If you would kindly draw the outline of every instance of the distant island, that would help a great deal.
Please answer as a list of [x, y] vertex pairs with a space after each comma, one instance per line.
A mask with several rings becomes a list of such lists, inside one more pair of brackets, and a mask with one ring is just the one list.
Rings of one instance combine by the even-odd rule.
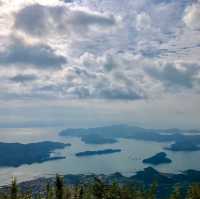
[[116, 153], [121, 152], [121, 149], [105, 149], [103, 150], [89, 151], [87, 151], [76, 153], [76, 156], [80, 157], [87, 156], [102, 155]]
[[161, 153], [158, 153], [155, 155], [149, 158], [144, 159], [143, 162], [143, 163], [148, 164], [156, 165], [170, 163], [172, 162], [171, 159], [167, 158], [167, 154], [163, 152], [159, 152]]
[[107, 138], [97, 134], [91, 134], [93, 135], [88, 135], [82, 136], [81, 140], [87, 144], [112, 144], [117, 142], [117, 140], [113, 138]]
[[16, 143], [0, 143], [0, 167], [17, 167], [23, 164], [41, 163], [41, 162], [58, 159], [62, 159], [66, 157], [61, 156], [51, 157], [51, 153], [55, 150], [58, 149], [62, 149], [66, 147], [71, 145], [57, 142], [51, 142], [45, 141], [47, 142], [42, 142], [26, 144]]
[[195, 151], [200, 150], [200, 147], [199, 146], [188, 141], [178, 141], [172, 144], [171, 145], [170, 147], [166, 147], [167, 150], [176, 151]]
[[[168, 150], [185, 151], [199, 150], [200, 140], [200, 131], [196, 130], [192, 130], [170, 129], [147, 129], [139, 127], [132, 126], [126, 125], [113, 125], [111, 126], [106, 126], [102, 127], [90, 128], [65, 129], [59, 133], [60, 136], [69, 137], [80, 137], [82, 141], [88, 144], [106, 144], [113, 143], [117, 142], [119, 138], [131, 139], [160, 142], [173, 142], [177, 143], [168, 148]], [[180, 146], [180, 143], [184, 143], [184, 145]]]

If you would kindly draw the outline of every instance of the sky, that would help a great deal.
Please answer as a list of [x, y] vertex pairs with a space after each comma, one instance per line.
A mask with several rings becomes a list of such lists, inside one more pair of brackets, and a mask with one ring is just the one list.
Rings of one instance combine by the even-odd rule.
[[158, 128], [173, 128], [200, 129], [200, 0], [0, 0], [0, 127], [44, 127], [48, 126], [85, 127], [124, 123], [138, 126]]

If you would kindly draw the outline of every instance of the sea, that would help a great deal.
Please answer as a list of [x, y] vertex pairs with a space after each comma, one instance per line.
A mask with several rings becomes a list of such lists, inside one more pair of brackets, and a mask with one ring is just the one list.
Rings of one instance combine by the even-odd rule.
[[[173, 173], [179, 173], [189, 169], [200, 170], [200, 151], [184, 152], [174, 152], [163, 149], [171, 143], [161, 143], [149, 141], [142, 141], [131, 139], [119, 139], [119, 142], [113, 144], [93, 145], [83, 143], [80, 138], [67, 137], [69, 138], [59, 137], [59, 132], [65, 127], [57, 127], [55, 128], [0, 128], [0, 142], [12, 142], [27, 143], [43, 141], [57, 141], [65, 143], [71, 143], [71, 146], [61, 150], [54, 151], [52, 155], [61, 155], [67, 157], [64, 159], [49, 161], [42, 163], [36, 163], [29, 165], [22, 165], [18, 167], [0, 167], [0, 186], [7, 185], [11, 182], [12, 177], [15, 176], [19, 182], [31, 180], [42, 177], [51, 177], [57, 174], [63, 175], [70, 174], [111, 174], [116, 172], [120, 172], [126, 176], [130, 176], [143, 169], [152, 165], [143, 164], [142, 160], [151, 156], [159, 152], [166, 152], [168, 157], [172, 160], [172, 164], [164, 164], [152, 167], [162, 172]], [[106, 148], [119, 149], [123, 150], [119, 153], [86, 157], [77, 157], [75, 153], [90, 150], [97, 150], [108, 149]]]

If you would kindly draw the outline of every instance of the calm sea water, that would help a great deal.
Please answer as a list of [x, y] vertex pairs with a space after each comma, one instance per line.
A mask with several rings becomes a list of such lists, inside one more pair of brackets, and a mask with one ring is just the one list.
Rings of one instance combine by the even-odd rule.
[[[65, 156], [66, 159], [45, 162], [39, 164], [25, 165], [15, 168], [10, 167], [8, 168], [0, 168], [0, 185], [8, 184], [13, 176], [17, 177], [18, 181], [23, 181], [45, 176], [51, 176], [57, 173], [62, 174], [84, 174], [95, 173], [99, 174], [101, 173], [108, 174], [116, 172], [120, 172], [127, 176], [133, 175], [137, 171], [149, 166], [143, 164], [142, 160], [164, 150], [172, 160], [172, 163], [154, 167], [157, 169], [164, 172], [176, 173], [188, 169], [196, 169], [200, 170], [200, 165], [198, 160], [200, 159], [200, 152], [169, 152], [162, 149], [170, 143], [160, 143], [145, 141], [141, 141], [124, 139], [120, 139], [118, 143], [102, 145], [89, 145], [85, 144], [78, 138], [67, 138], [59, 137], [58, 132], [63, 128], [36, 128], [32, 129], [28, 128], [24, 129], [0, 129], [0, 142], [18, 142], [25, 143], [42, 141], [46, 140], [59, 141], [72, 144], [72, 146], [54, 152]], [[113, 154], [89, 157], [76, 157], [74, 153], [87, 150], [93, 150], [104, 149], [107, 148], [118, 148], [122, 149], [122, 152]]]

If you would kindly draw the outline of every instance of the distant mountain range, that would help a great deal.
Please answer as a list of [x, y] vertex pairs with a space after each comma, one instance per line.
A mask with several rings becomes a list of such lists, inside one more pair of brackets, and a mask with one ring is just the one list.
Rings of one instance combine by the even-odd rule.
[[169, 129], [164, 130], [162, 129], [146, 129], [138, 127], [131, 126], [125, 125], [114, 125], [112, 126], [107, 126], [103, 127], [91, 128], [66, 129], [60, 132], [59, 135], [67, 137], [71, 136], [76, 137], [81, 137], [82, 141], [88, 144], [105, 144], [109, 143], [111, 144], [117, 142], [117, 139], [122, 138], [141, 140], [147, 141], [164, 142], [175, 142], [170, 146], [165, 149], [177, 151], [191, 151], [200, 149], [198, 146], [200, 143], [200, 131], [196, 130], [191, 130]]

